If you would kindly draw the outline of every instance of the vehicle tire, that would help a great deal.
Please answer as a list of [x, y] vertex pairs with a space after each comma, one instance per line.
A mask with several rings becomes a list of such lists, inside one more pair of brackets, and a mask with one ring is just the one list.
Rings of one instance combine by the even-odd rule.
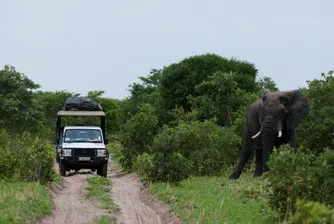
[[104, 163], [101, 167], [97, 169], [97, 174], [103, 177], [107, 177], [107, 173], [108, 163], [106, 163], [108, 162]]
[[102, 171], [101, 167], [103, 166], [99, 167], [96, 169], [97, 175], [102, 176], [101, 173], [102, 175]]
[[61, 161], [59, 164], [59, 174], [62, 176], [66, 176], [66, 167]]

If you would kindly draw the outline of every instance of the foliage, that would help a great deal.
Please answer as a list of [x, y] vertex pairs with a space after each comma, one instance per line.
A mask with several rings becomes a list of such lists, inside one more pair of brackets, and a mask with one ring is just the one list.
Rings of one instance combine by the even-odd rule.
[[334, 207], [334, 196], [333, 198], [334, 192], [334, 150], [332, 149], [325, 148], [323, 153], [318, 156], [314, 163], [314, 171], [312, 179], [312, 186], [313, 186], [312, 190], [314, 195], [311, 199], [314, 200], [319, 201], [327, 205]]
[[312, 169], [311, 164], [312, 156], [301, 151], [294, 152], [292, 148], [288, 145], [284, 145], [279, 148], [279, 152], [275, 149], [268, 163], [269, 167], [273, 170], [268, 174], [269, 186], [271, 190], [269, 197], [270, 205], [274, 208], [278, 210], [283, 214], [293, 212], [295, 209], [296, 198], [308, 198], [311, 193], [311, 184], [310, 186]]
[[160, 101], [161, 101], [160, 97], [160, 93], [158, 90], [158, 86], [161, 74], [161, 70], [152, 69], [148, 77], [139, 77], [142, 83], [134, 83], [128, 86], [131, 88], [129, 89], [131, 96], [121, 102], [121, 123], [125, 123], [129, 118], [139, 112], [140, 112], [139, 105], [144, 103], [148, 103], [152, 105], [156, 105], [156, 109], [159, 109]]
[[98, 102], [102, 106], [103, 110], [106, 114], [106, 132], [110, 134], [114, 134], [118, 132], [120, 128], [120, 121], [119, 123], [120, 115], [120, 108], [119, 101], [115, 99], [107, 98], [101, 96], [106, 92], [104, 91], [92, 91], [88, 92], [87, 96]]
[[153, 181], [158, 181], [178, 183], [183, 180], [189, 178], [190, 174], [190, 162], [179, 152], [157, 152], [153, 154], [153, 170], [152, 175], [148, 177]]
[[239, 95], [239, 99], [241, 103], [240, 107], [235, 111], [232, 114], [233, 120], [233, 124], [231, 128], [232, 128], [233, 132], [237, 134], [238, 136], [242, 137], [244, 133], [244, 128], [246, 127], [247, 119], [247, 114], [249, 106], [258, 99], [260, 98], [260, 95], [255, 93], [251, 93], [253, 94], [243, 94]]
[[200, 84], [196, 86], [196, 89], [200, 95], [199, 97], [191, 98], [193, 107], [197, 109], [199, 114], [199, 120], [204, 120], [213, 118], [217, 118], [217, 124], [221, 126], [231, 126], [234, 122], [236, 118], [235, 115], [236, 111], [241, 107], [249, 106], [255, 99], [254, 94], [249, 93], [239, 88], [239, 84], [235, 80], [235, 73], [224, 73], [218, 72], [209, 77], [208, 81], [204, 81]]
[[181, 62], [172, 64], [162, 69], [159, 85], [159, 90], [163, 99], [163, 108], [168, 111], [177, 107], [182, 107], [186, 112], [191, 111], [191, 105], [188, 99], [189, 96], [196, 97], [200, 95], [197, 91], [195, 87], [205, 81], [216, 72], [220, 72], [225, 73], [234, 72], [235, 76], [235, 80], [238, 84], [239, 88], [249, 92], [256, 91], [256, 85], [255, 79], [257, 70], [253, 64], [247, 62], [239, 61], [233, 58], [231, 59], [227, 59], [214, 54], [205, 54], [201, 55], [198, 55], [183, 59]]
[[6, 65], [3, 70], [0, 70], [0, 128], [5, 128], [14, 130], [17, 132], [24, 130], [31, 131], [35, 131], [36, 124], [40, 116], [41, 116], [40, 111], [36, 110], [33, 98], [33, 94], [32, 91], [40, 87], [38, 84], [36, 84], [26, 76], [24, 74], [17, 72], [13, 66]]
[[334, 80], [333, 71], [329, 71], [327, 75], [321, 73], [322, 79], [315, 79], [311, 81], [308, 81], [308, 89], [304, 89], [304, 91], [307, 96], [309, 103], [310, 110], [309, 114], [304, 121], [297, 130], [297, 134], [299, 142], [306, 148], [308, 148], [314, 151], [322, 151], [325, 147], [334, 148]]
[[53, 170], [53, 161], [54, 157], [52, 145], [48, 142], [40, 138], [31, 136], [29, 133], [25, 132], [21, 135], [17, 134], [10, 134], [5, 130], [0, 130], [0, 155], [1, 153], [0, 162], [0, 179], [6, 178], [7, 179], [33, 181], [37, 180], [42, 181], [50, 180], [52, 178]]
[[153, 161], [152, 159], [152, 155], [151, 155], [146, 152], [145, 152], [142, 154], [137, 156], [134, 163], [134, 168], [140, 176], [143, 181], [148, 181], [153, 179], [154, 167]]
[[318, 201], [329, 206], [334, 206], [334, 201], [332, 196], [334, 192], [333, 186], [334, 182], [334, 150], [327, 150], [319, 156], [313, 154], [306, 150], [298, 150], [295, 152], [289, 145], [284, 145], [279, 148], [279, 151], [275, 150], [271, 157], [269, 164], [272, 170], [268, 175], [269, 184], [268, 185], [271, 190], [269, 196], [270, 205], [287, 216], [291, 215], [296, 209], [295, 205], [297, 198], [307, 200]]
[[[165, 161], [159, 165], [162, 165], [154, 168], [157, 169], [163, 169], [172, 168], [172, 166], [165, 165], [168, 158], [173, 159], [183, 159], [183, 156], [189, 162], [191, 175], [216, 175], [233, 165], [234, 160], [237, 159], [237, 150], [241, 143], [241, 138], [235, 135], [231, 130], [219, 127], [212, 121], [199, 122], [198, 121], [188, 123], [181, 123], [177, 126], [173, 128], [165, 127], [161, 133], [156, 136], [150, 150], [153, 154], [153, 163], [156, 164], [155, 159], [158, 161]], [[177, 165], [175, 161], [171, 161], [171, 165]]]
[[313, 224], [332, 224], [334, 221], [334, 209], [330, 209], [324, 205], [318, 202], [310, 201], [306, 201], [298, 199], [297, 201], [296, 208], [297, 206], [296, 212], [291, 218], [288, 223], [293, 224], [302, 224], [306, 223]]
[[28, 223], [33, 223], [42, 217], [51, 214], [52, 210], [52, 201], [46, 186], [41, 185], [37, 183], [29, 182], [7, 182], [0, 179], [0, 223], [5, 224], [10, 224], [15, 223], [19, 224]]
[[120, 160], [123, 167], [127, 169], [132, 169], [133, 162], [137, 156], [145, 152], [148, 152], [148, 148], [150, 144], [153, 140], [154, 135], [157, 133], [158, 127], [158, 119], [155, 113], [155, 108], [149, 104], [145, 103], [139, 106], [141, 111], [136, 114], [130, 119], [121, 127], [120, 136], [119, 135], [120, 141], [124, 147], [122, 151], [123, 156]]
[[272, 79], [271, 77], [265, 76], [263, 77], [262, 77], [257, 80], [257, 84], [258, 84], [260, 90], [264, 90], [267, 89], [271, 91], [279, 91], [279, 90], [276, 84]]

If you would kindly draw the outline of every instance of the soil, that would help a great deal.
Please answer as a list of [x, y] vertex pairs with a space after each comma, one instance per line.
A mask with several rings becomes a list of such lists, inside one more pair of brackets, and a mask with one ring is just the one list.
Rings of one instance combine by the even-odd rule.
[[[112, 199], [116, 205], [120, 208], [120, 212], [114, 215], [118, 223], [131, 224], [177, 224], [181, 223], [175, 214], [170, 211], [170, 207], [158, 200], [153, 196], [149, 194], [147, 190], [140, 181], [137, 175], [125, 173], [116, 172], [116, 167], [110, 160], [108, 171], [108, 178], [112, 180], [111, 191]], [[53, 184], [52, 191], [54, 206], [54, 211], [52, 215], [38, 222], [42, 224], [88, 224], [95, 223], [96, 219], [104, 215], [110, 215], [107, 211], [99, 208], [99, 202], [85, 198], [87, 181], [86, 180], [88, 175], [96, 176], [96, 174], [86, 170], [82, 170], [78, 172], [67, 172], [67, 176], [64, 179], [64, 183], [62, 187]], [[58, 166], [55, 170], [58, 171]]]
[[177, 224], [181, 223], [180, 221], [174, 213], [170, 212], [170, 207], [155, 198], [154, 196], [150, 195], [147, 189], [146, 190], [136, 174], [132, 173], [131, 174], [113, 171], [117, 168], [111, 164], [111, 170], [109, 171], [112, 182], [112, 198], [115, 204], [120, 208], [121, 212], [117, 216], [117, 223], [121, 224], [125, 223], [152, 224]]

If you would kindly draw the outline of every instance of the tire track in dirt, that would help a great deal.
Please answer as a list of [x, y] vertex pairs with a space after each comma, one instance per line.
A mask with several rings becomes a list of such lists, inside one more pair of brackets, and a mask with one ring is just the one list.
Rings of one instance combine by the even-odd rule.
[[122, 224], [167, 224], [180, 224], [181, 222], [174, 213], [170, 212], [170, 207], [158, 200], [153, 196], [148, 194], [145, 189], [143, 185], [136, 174], [118, 173], [115, 171], [116, 167], [115, 165], [111, 164], [108, 177], [112, 179], [112, 198], [115, 204], [120, 208], [120, 212], [117, 216], [117, 223]]
[[72, 173], [64, 178], [64, 186], [59, 188], [53, 189], [53, 201], [55, 209], [52, 215], [37, 223], [46, 224], [91, 224], [96, 221], [93, 219], [100, 217], [104, 215], [108, 215], [106, 210], [99, 208], [99, 204], [95, 201], [90, 200], [85, 197], [86, 192], [85, 188], [87, 183], [87, 178], [90, 173], [78, 172], [80, 173]]
[[[119, 173], [115, 171], [116, 167], [110, 160], [108, 175], [112, 182], [111, 188], [112, 198], [115, 204], [120, 208], [120, 212], [114, 215], [117, 219], [117, 223], [122, 224], [182, 224], [174, 213], [170, 212], [170, 207], [158, 200], [147, 192], [143, 185], [136, 174]], [[54, 207], [54, 211], [52, 215], [38, 222], [40, 224], [90, 224], [95, 223], [95, 219], [105, 215], [110, 215], [106, 210], [99, 208], [99, 203], [93, 200], [86, 199], [86, 192], [85, 188], [87, 185], [87, 176], [97, 176], [88, 172], [73, 172], [63, 178], [65, 186], [61, 187], [54, 185], [52, 192]]]

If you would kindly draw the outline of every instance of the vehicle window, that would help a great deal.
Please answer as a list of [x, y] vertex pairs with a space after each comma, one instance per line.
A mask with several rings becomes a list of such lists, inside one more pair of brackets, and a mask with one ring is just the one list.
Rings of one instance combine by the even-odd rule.
[[64, 138], [64, 142], [68, 143], [73, 142], [87, 142], [102, 143], [101, 131], [100, 130], [84, 129], [69, 129], [65, 131]]

